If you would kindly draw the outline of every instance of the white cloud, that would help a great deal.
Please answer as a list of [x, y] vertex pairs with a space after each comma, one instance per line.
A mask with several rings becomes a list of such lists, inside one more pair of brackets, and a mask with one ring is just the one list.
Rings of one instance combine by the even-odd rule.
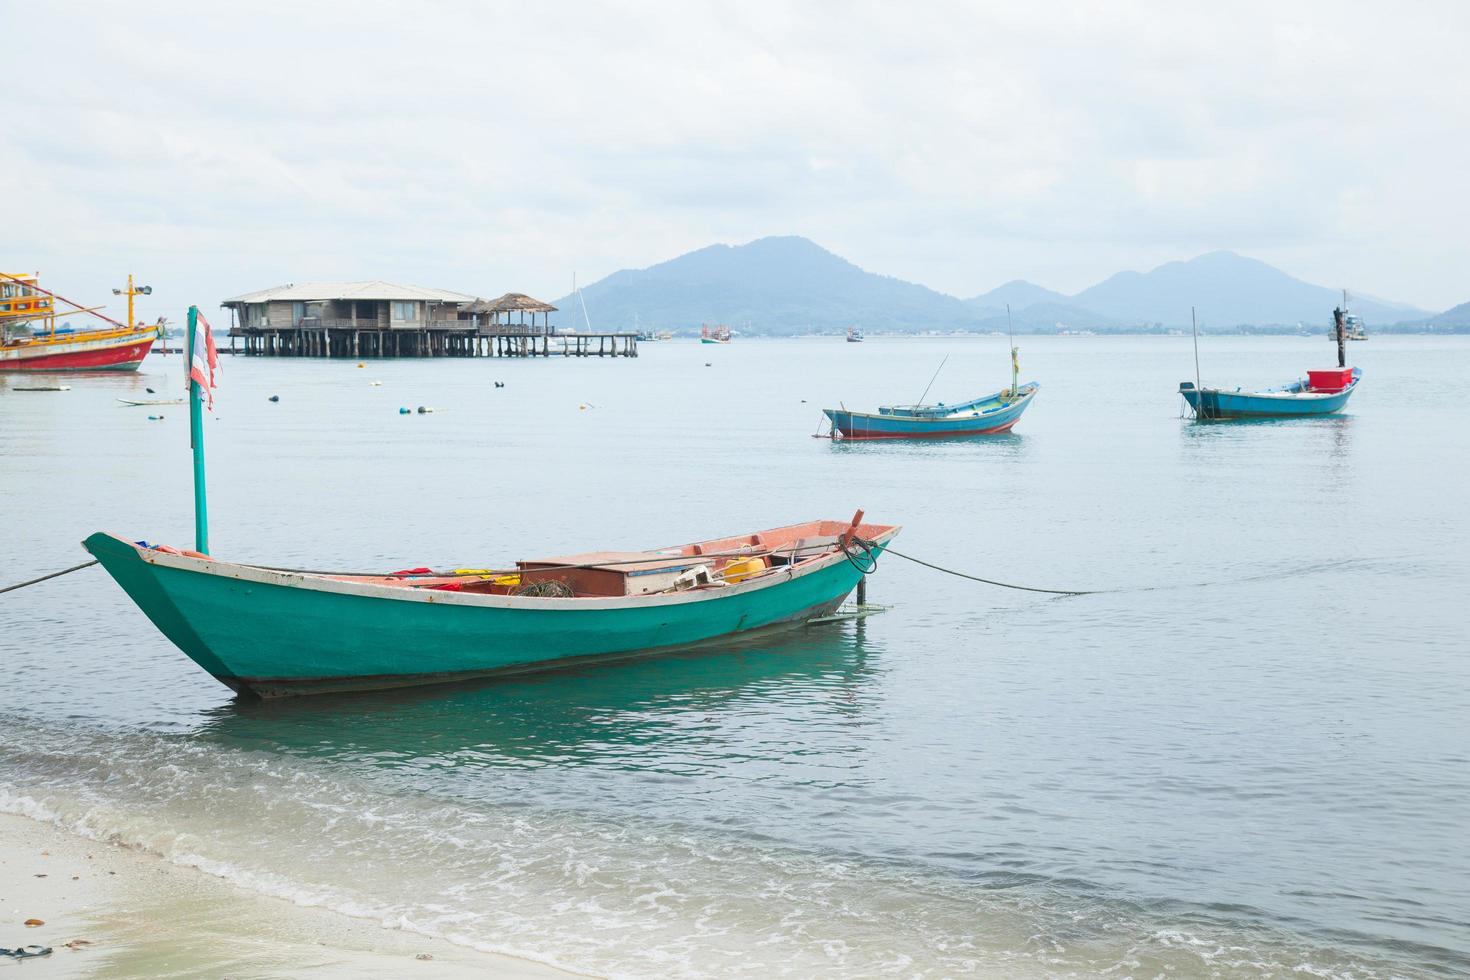
[[4, 95], [27, 122], [0, 130], [0, 166], [9, 194], [0, 265], [39, 269], [63, 290], [95, 297], [131, 268], [156, 286], [157, 313], [290, 279], [381, 277], [481, 292], [562, 293], [574, 267], [585, 280], [706, 244], [780, 233], [804, 233], [864, 266], [967, 296], [1017, 276], [1074, 291], [1112, 272], [1227, 247], [1263, 258], [1305, 278], [1438, 308], [1470, 299], [1469, 197], [1461, 171], [1470, 146], [1470, 16], [1464, 3], [1136, 3], [930, 4], [261, 4], [212, 11], [168, 1], [134, 9], [61, 3], [1, 15], [6, 35], [31, 37], [7, 67]]

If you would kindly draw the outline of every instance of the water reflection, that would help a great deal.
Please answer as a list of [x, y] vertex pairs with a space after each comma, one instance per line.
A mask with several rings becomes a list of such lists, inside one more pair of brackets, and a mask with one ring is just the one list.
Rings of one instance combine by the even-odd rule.
[[779, 760], [792, 746], [778, 737], [751, 739], [748, 729], [767, 718], [771, 733], [861, 725], [872, 672], [862, 621], [708, 645], [687, 652], [654, 654], [517, 677], [424, 688], [268, 701], [238, 699], [206, 713], [202, 737], [302, 755], [335, 757], [392, 767], [452, 762], [525, 768], [613, 763], [644, 768], [649, 761], [683, 755], [687, 766], [691, 744], [707, 750], [711, 740], [740, 738], [740, 751]]
[[1027, 436], [1014, 432], [997, 434], [950, 437], [939, 439], [930, 438], [861, 440], [843, 439], [829, 440], [832, 452], [860, 455], [881, 455], [885, 457], [937, 457], [961, 455], [972, 456], [981, 451], [987, 455], [1005, 458], [1020, 458], [1027, 450]]

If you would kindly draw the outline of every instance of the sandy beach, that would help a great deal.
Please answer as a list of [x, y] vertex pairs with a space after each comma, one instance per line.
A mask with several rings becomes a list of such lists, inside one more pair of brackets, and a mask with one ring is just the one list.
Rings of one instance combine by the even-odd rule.
[[[158, 857], [118, 845], [89, 840], [25, 817], [0, 813], [0, 948], [34, 944], [53, 947], [51, 956], [15, 962], [0, 957], [0, 970], [24, 969], [27, 978], [110, 977], [206, 977], [252, 978], [309, 976], [381, 978], [446, 978], [469, 977], [543, 978], [576, 976], [539, 964], [467, 948], [318, 909], [300, 907], [238, 888], [196, 869], [174, 865]], [[25, 926], [33, 918], [45, 924]]]

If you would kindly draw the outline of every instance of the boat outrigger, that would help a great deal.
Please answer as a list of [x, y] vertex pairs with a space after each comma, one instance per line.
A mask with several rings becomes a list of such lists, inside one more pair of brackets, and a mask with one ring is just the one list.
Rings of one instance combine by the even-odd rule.
[[[136, 287], [130, 275], [126, 289], [113, 290], [129, 298], [126, 324], [100, 314], [101, 307], [86, 308], [39, 286], [38, 275], [0, 272], [0, 371], [136, 370], [164, 330], [163, 320], [156, 324], [139, 324], [134, 321], [133, 306], [134, 296], [151, 294], [151, 287]], [[76, 330], [55, 324], [57, 316], [88, 314], [108, 324], [100, 329]], [[24, 332], [13, 329], [25, 325]]]
[[[1345, 343], [1348, 338], [1346, 308], [1338, 308], [1334, 311], [1334, 331], [1338, 352], [1338, 366], [1334, 368], [1308, 370], [1306, 378], [1273, 388], [1257, 389], [1204, 387], [1199, 381], [1180, 383], [1179, 390], [1197, 420], [1279, 419], [1321, 416], [1339, 412], [1346, 404], [1361, 379], [1361, 369], [1346, 366]], [[1196, 352], [1199, 334], [1196, 328]]]

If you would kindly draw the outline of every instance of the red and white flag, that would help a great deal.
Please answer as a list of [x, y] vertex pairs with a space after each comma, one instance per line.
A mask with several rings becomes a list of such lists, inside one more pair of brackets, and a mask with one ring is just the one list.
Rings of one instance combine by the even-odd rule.
[[218, 368], [218, 356], [209, 325], [202, 314], [196, 313], [195, 331], [190, 345], [191, 359], [189, 377], [192, 381], [197, 382], [206, 395], [208, 407], [212, 409], [212, 390], [216, 387], [215, 374]]

